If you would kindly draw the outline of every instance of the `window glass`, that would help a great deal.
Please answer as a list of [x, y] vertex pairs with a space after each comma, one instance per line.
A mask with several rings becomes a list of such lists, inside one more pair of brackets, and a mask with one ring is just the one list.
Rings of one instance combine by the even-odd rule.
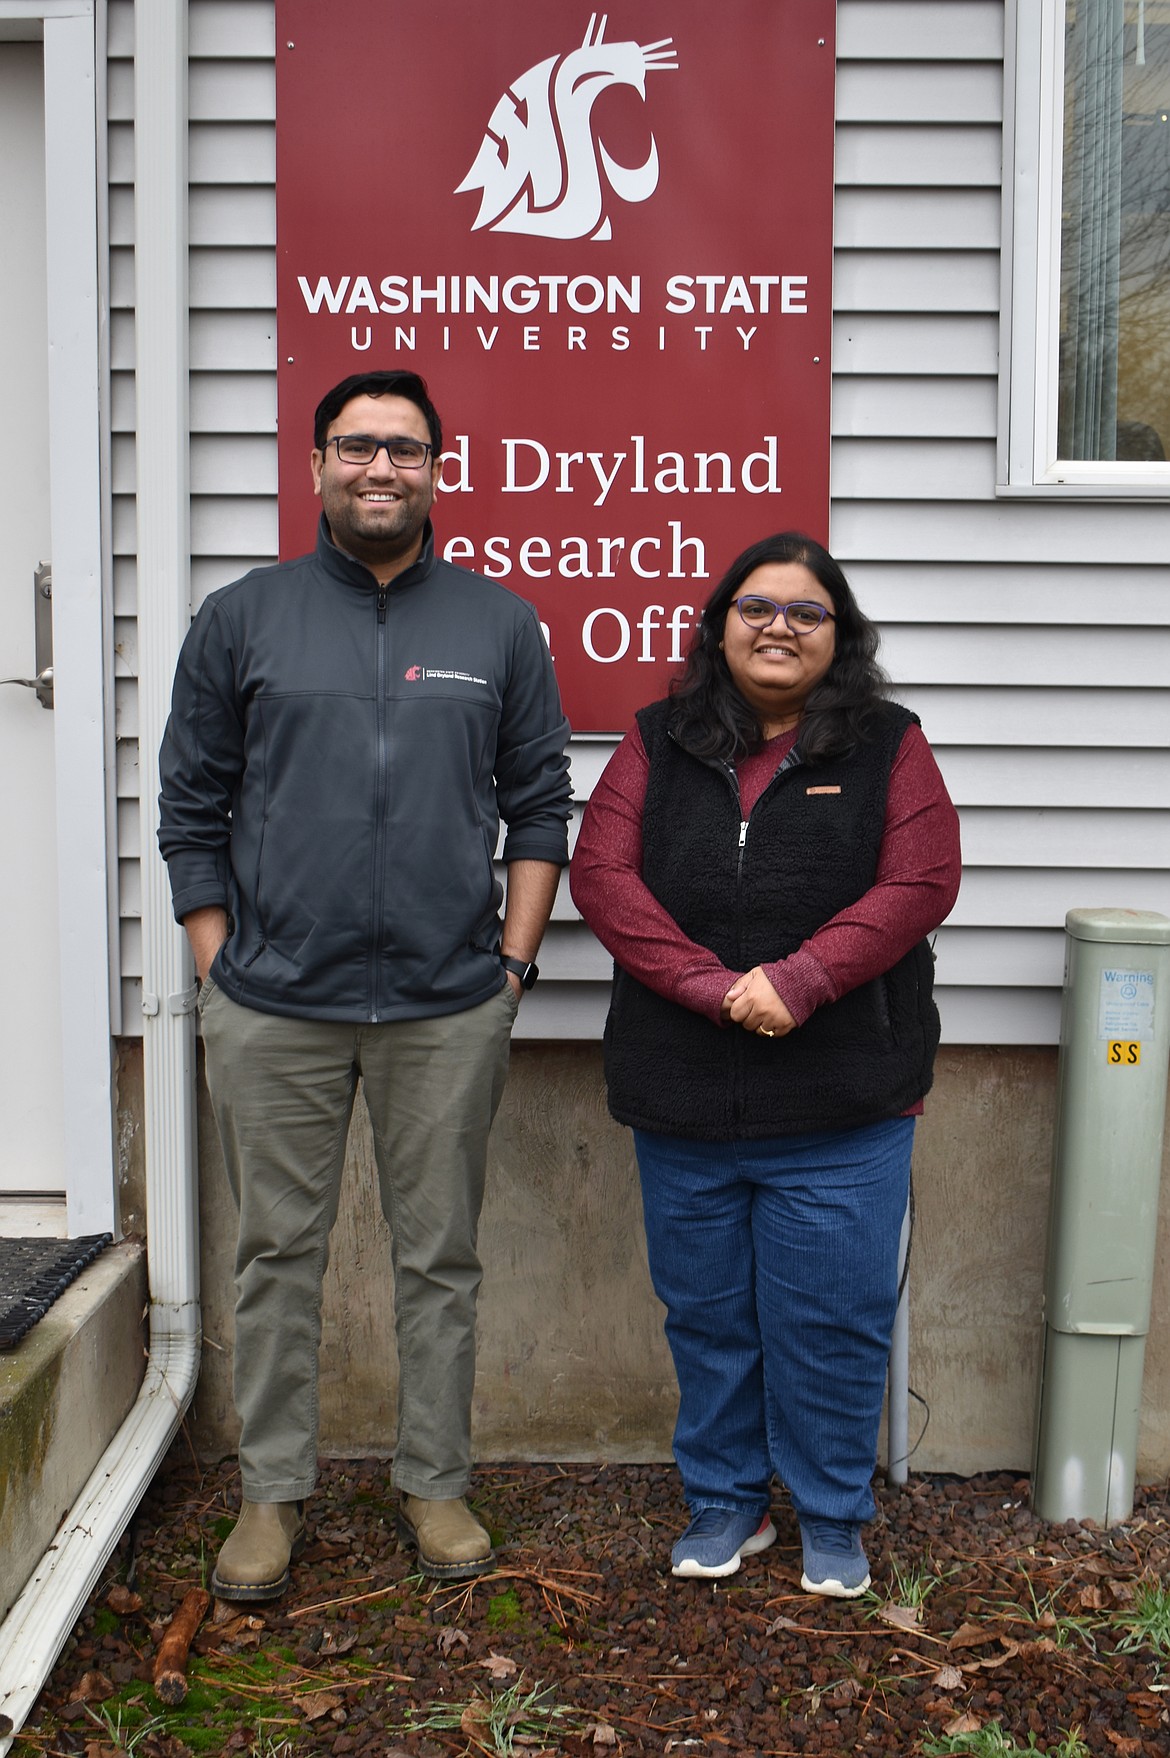
[[1161, 463], [1170, 453], [1170, 0], [1065, 0], [1065, 84], [1058, 409], [1058, 455], [1067, 459]]

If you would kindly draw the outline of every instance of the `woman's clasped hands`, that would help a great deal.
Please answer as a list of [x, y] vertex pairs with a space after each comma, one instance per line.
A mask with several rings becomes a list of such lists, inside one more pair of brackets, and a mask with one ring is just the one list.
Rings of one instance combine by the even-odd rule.
[[735, 981], [724, 997], [721, 1011], [724, 1021], [741, 1025], [747, 1030], [766, 1037], [782, 1037], [795, 1028], [796, 1022], [760, 966], [756, 966]]

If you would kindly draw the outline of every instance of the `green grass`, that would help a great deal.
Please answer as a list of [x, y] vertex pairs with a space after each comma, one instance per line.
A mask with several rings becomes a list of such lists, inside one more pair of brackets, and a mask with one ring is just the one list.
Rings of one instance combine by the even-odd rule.
[[929, 1736], [924, 1739], [922, 1749], [927, 1758], [1031, 1758], [1032, 1754], [1046, 1753], [1048, 1758], [1092, 1758], [1089, 1750], [1080, 1737], [1080, 1728], [1073, 1728], [1065, 1733], [1058, 1744], [1038, 1745], [1034, 1734], [1029, 1732], [1026, 1746], [1019, 1746], [1003, 1729], [999, 1720], [987, 1723], [975, 1733]]
[[520, 1752], [534, 1741], [547, 1742], [558, 1732], [573, 1732], [584, 1723], [582, 1718], [569, 1708], [555, 1703], [553, 1690], [539, 1682], [525, 1691], [522, 1672], [512, 1686], [487, 1696], [477, 1692], [466, 1702], [430, 1703], [424, 1712], [409, 1711], [405, 1731], [413, 1732], [431, 1729], [461, 1729], [464, 1717], [470, 1711], [474, 1714], [477, 1730], [476, 1737], [482, 1748], [501, 1758], [510, 1758], [517, 1750], [517, 1740], [521, 1741]]
[[1148, 1581], [1140, 1584], [1135, 1593], [1134, 1604], [1127, 1612], [1118, 1614], [1116, 1621], [1125, 1626], [1127, 1632], [1118, 1645], [1119, 1650], [1128, 1652], [1147, 1647], [1160, 1657], [1170, 1655], [1170, 1588], [1157, 1581]]
[[1060, 1648], [1064, 1650], [1078, 1644], [1095, 1654], [1097, 1648], [1094, 1632], [1101, 1627], [1100, 1621], [1060, 1611], [1054, 1592], [1039, 1598], [1028, 1572], [1021, 1568], [1030, 1604], [1027, 1609], [1016, 1602], [997, 1602], [996, 1609], [1003, 1615], [1020, 1619], [1046, 1634]]
[[946, 1573], [941, 1574], [934, 1569], [929, 1557], [922, 1562], [904, 1567], [891, 1560], [890, 1571], [890, 1587], [885, 1597], [894, 1604], [913, 1610], [921, 1610], [930, 1596], [946, 1579]]

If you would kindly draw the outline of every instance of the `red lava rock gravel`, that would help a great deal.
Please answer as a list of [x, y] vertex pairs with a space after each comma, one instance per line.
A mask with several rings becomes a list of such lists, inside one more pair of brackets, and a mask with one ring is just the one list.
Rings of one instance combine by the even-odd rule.
[[[328, 1462], [312, 1505], [311, 1541], [284, 1602], [208, 1619], [194, 1641], [188, 1704], [165, 1711], [149, 1684], [158, 1640], [187, 1591], [204, 1583], [238, 1492], [231, 1463], [201, 1470], [176, 1446], [56, 1666], [15, 1753], [80, 1753], [92, 1758], [131, 1749], [148, 1758], [221, 1750], [274, 1758], [333, 1753], [339, 1758], [442, 1758], [445, 1753], [759, 1755], [913, 1754], [964, 1749], [958, 1736], [999, 1724], [1005, 1751], [1077, 1752], [1066, 1736], [1079, 1729], [1080, 1753], [1165, 1758], [1170, 1751], [1170, 1653], [1158, 1648], [1157, 1612], [1170, 1554], [1170, 1502], [1164, 1489], [1139, 1490], [1133, 1518], [1113, 1530], [1043, 1524], [1029, 1511], [1027, 1482], [1012, 1475], [914, 1478], [906, 1490], [878, 1489], [879, 1518], [867, 1535], [875, 1590], [854, 1603], [817, 1598], [801, 1592], [798, 1526], [784, 1496], [774, 1496], [778, 1543], [721, 1583], [673, 1580], [668, 1551], [687, 1520], [674, 1470], [667, 1465], [482, 1465], [471, 1498], [498, 1540], [499, 1570], [471, 1585], [426, 1583], [397, 1542], [386, 1461]], [[544, 1715], [506, 1719], [532, 1690]], [[1162, 1634], [1170, 1649], [1170, 1605]]]

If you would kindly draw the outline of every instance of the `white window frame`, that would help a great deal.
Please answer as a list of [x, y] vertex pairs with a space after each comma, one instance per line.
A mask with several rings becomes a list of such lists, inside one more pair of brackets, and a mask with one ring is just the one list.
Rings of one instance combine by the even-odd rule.
[[1065, 0], [1008, 0], [1005, 40], [1005, 93], [1001, 331], [997, 472], [997, 495], [1012, 497], [1159, 501], [1170, 497], [1170, 462], [1149, 463], [1059, 459], [1056, 452], [1060, 276], [1062, 151], [1064, 100]]

